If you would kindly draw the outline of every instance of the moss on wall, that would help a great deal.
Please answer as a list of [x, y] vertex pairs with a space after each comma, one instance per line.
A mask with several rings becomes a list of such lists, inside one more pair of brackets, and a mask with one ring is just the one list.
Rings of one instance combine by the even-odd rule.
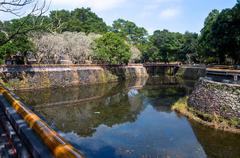
[[199, 114], [208, 114], [212, 116], [219, 116], [219, 118], [227, 119], [228, 120], [232, 122], [232, 124], [236, 124], [236, 122], [238, 122], [239, 129], [240, 127], [240, 121], [235, 120], [240, 120], [240, 85], [236, 84], [230, 84], [211, 81], [204, 78], [201, 78], [197, 84], [196, 85], [194, 90], [190, 96], [188, 101], [188, 105], [193, 109], [197, 111], [198, 111]]
[[203, 125], [216, 129], [240, 134], [240, 119], [236, 117], [232, 117], [231, 119], [227, 119], [221, 116], [214, 113], [215, 114], [210, 114], [199, 110], [190, 106], [189, 106], [188, 102], [189, 98], [188, 97], [180, 98], [180, 99], [172, 105], [172, 110], [184, 115], [190, 119], [195, 121]]
[[145, 68], [142, 66], [117, 66], [113, 67], [93, 66], [66, 66], [68, 65], [62, 66], [48, 66], [50, 67], [43, 66], [25, 66], [27, 67], [18, 66], [7, 68], [9, 67], [3, 67], [0, 71], [1, 80], [2, 84], [7, 85], [8, 88], [13, 89], [33, 89], [51, 87], [66, 86], [86, 84], [91, 84], [112, 82], [116, 81], [130, 78], [147, 77], [148, 75]]

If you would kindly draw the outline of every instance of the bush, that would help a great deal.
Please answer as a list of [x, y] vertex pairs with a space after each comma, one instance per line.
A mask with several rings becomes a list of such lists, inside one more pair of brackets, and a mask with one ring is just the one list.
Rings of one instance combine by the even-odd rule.
[[121, 37], [114, 33], [111, 32], [104, 34], [102, 37], [95, 40], [95, 45], [93, 49], [94, 49], [94, 55], [96, 59], [102, 61], [103, 63], [114, 64], [126, 64], [128, 63], [130, 58], [131, 58], [130, 48]]
[[32, 42], [25, 36], [18, 36], [13, 39], [5, 44], [1, 46], [0, 47], [0, 59], [4, 60], [5, 58], [10, 57], [16, 55], [21, 56], [23, 57], [23, 61], [20, 62], [24, 64], [28, 63], [26, 58], [28, 53], [34, 51], [34, 46]]

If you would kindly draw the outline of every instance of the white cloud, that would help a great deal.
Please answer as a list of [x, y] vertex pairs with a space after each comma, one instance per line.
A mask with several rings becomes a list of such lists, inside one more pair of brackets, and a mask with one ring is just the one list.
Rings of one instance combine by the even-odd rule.
[[[180, 8], [178, 7], [182, 5], [181, 4], [182, 0], [150, 0], [143, 8], [141, 13], [140, 16], [144, 18], [148, 16], [152, 16], [157, 12], [159, 12], [159, 10], [164, 10], [160, 13], [160, 17], [162, 18], [167, 17], [167, 18], [176, 16], [181, 11], [178, 9], [170, 9], [175, 7]], [[169, 9], [163, 9], [167, 7]]]
[[96, 11], [103, 11], [116, 8], [117, 7], [123, 3], [127, 1], [128, 0], [52, 0], [52, 5], [70, 6], [75, 8], [78, 7], [89, 7]]
[[181, 10], [178, 8], [168, 8], [160, 12], [160, 17], [163, 18], [172, 18], [176, 17], [181, 14]]

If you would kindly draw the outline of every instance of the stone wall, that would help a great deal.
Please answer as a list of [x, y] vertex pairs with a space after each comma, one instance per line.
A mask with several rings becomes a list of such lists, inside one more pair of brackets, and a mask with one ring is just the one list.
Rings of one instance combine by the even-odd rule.
[[204, 78], [201, 78], [198, 83], [197, 83], [193, 92], [190, 96], [188, 102], [189, 106], [201, 112], [212, 115], [215, 114], [222, 117], [226, 119], [236, 119], [234, 118], [240, 119], [240, 85], [238, 84], [230, 84], [211, 81]]
[[206, 74], [206, 67], [204, 66], [187, 66], [183, 65], [185, 66], [181, 66], [177, 72], [176, 75], [177, 76], [181, 77], [185, 79], [196, 80], [200, 78], [200, 77], [204, 77]]
[[141, 65], [127, 66], [100, 66], [94, 65], [96, 66], [68, 65], [51, 65], [53, 66], [47, 65], [49, 66], [4, 66], [0, 67], [0, 76], [3, 84], [11, 89], [34, 89], [41, 88], [62, 86], [62, 87], [66, 86], [86, 84], [91, 84], [112, 82], [116, 81], [130, 78], [147, 77], [148, 75], [145, 68]]

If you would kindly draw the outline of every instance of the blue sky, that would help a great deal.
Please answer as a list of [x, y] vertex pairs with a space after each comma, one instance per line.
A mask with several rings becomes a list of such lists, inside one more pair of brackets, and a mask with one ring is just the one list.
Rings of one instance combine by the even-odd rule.
[[[236, 4], [236, 0], [52, 0], [50, 10], [64, 9], [71, 10], [78, 7], [90, 7], [98, 15], [103, 18], [108, 25], [112, 24], [113, 20], [120, 18], [126, 19], [135, 22], [139, 26], [145, 27], [149, 31], [150, 35], [154, 30], [161, 29], [159, 30], [166, 29], [176, 32], [184, 32], [187, 30], [193, 32], [199, 32], [203, 26], [204, 20], [210, 11], [214, 9], [218, 9], [221, 10], [225, 8], [231, 8]], [[1, 20], [10, 18], [8, 17], [10, 16], [1, 14], [0, 16]]]

